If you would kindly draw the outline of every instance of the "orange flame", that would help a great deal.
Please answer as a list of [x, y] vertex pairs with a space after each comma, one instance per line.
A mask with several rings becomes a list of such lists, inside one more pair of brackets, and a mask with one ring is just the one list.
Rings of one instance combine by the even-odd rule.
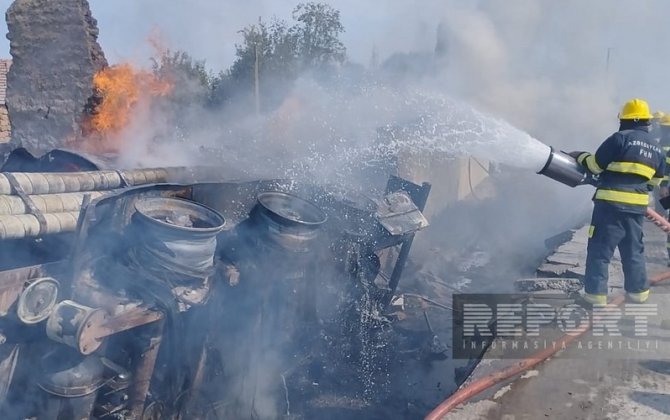
[[83, 132], [86, 138], [97, 138], [103, 141], [112, 140], [131, 124], [137, 107], [142, 104], [149, 105], [154, 98], [169, 94], [172, 89], [172, 83], [158, 78], [150, 72], [135, 69], [129, 64], [122, 64], [103, 69], [94, 76], [93, 82], [96, 94], [100, 98], [100, 102], [94, 107], [93, 111], [83, 123]]

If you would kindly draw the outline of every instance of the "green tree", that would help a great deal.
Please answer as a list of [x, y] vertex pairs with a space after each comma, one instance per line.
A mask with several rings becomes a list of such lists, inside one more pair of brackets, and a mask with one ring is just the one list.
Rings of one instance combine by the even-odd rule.
[[170, 84], [170, 89], [168, 94], [157, 99], [152, 106], [159, 111], [155, 114], [169, 119], [173, 125], [173, 129], [167, 133], [169, 137], [187, 139], [191, 129], [195, 127], [194, 121], [198, 120], [203, 109], [211, 103], [212, 86], [214, 78], [206, 68], [205, 61], [199, 61], [192, 58], [188, 53], [181, 51], [173, 51], [167, 50], [157, 57], [151, 58], [153, 74], [158, 78]]
[[270, 41], [272, 46], [268, 58], [266, 67], [267, 71], [284, 78], [289, 78], [293, 76], [300, 70], [298, 67], [298, 50], [299, 40], [298, 35], [294, 27], [289, 27], [285, 21], [274, 20], [270, 27]]
[[[274, 19], [269, 25], [260, 19], [258, 23], [248, 26], [240, 31], [243, 38], [242, 44], [236, 45], [236, 59], [229, 71], [219, 76], [214, 85], [214, 102], [220, 103], [227, 98], [245, 93], [252, 93], [258, 102], [256, 106], [268, 107], [267, 102], [273, 103], [271, 96], [278, 96], [277, 92], [285, 90], [298, 72], [297, 49], [297, 39], [295, 31], [286, 22]], [[227, 87], [227, 92], [220, 92], [221, 87]]]
[[298, 23], [294, 29], [297, 33], [298, 41], [298, 55], [302, 60], [305, 67], [310, 68], [315, 68], [344, 62], [346, 58], [346, 49], [339, 39], [339, 35], [344, 32], [344, 28], [340, 21], [340, 12], [326, 3], [300, 3], [293, 11], [293, 17]]
[[167, 81], [172, 85], [172, 89], [169, 95], [170, 100], [179, 104], [190, 104], [197, 103], [204, 104], [208, 99], [212, 87], [213, 77], [207, 70], [205, 65], [205, 61], [199, 61], [192, 58], [188, 53], [181, 51], [174, 51], [167, 50], [158, 57], [151, 58], [153, 71], [157, 78]]
[[274, 19], [269, 24], [260, 19], [257, 24], [250, 25], [241, 30], [242, 42], [236, 46], [236, 60], [228, 71], [220, 74], [213, 81], [213, 103], [218, 104], [224, 103], [233, 97], [254, 95], [263, 108], [270, 108], [280, 101], [290, 88], [292, 83], [303, 71], [316, 69], [322, 70], [326, 67], [345, 62], [346, 58], [346, 50], [338, 37], [344, 30], [340, 20], [340, 13], [327, 4], [319, 3], [304, 3], [297, 6], [293, 11], [294, 24], [290, 25], [285, 21]]
[[250, 25], [237, 32], [242, 33], [243, 43], [235, 45], [237, 58], [228, 72], [230, 77], [237, 82], [243, 84], [248, 84], [253, 83], [256, 64], [261, 68], [271, 54], [272, 42], [268, 27], [260, 18], [258, 24]]

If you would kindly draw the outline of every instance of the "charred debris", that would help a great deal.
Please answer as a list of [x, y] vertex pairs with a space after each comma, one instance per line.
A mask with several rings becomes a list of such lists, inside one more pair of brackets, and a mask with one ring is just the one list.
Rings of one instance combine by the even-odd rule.
[[25, 192], [21, 177], [39, 175], [48, 180], [60, 178], [89, 176], [92, 172], [54, 173], [4, 173], [13, 189], [0, 197], [24, 200], [24, 215], [0, 215], [3, 235], [13, 232], [5, 218], [23, 216], [36, 220], [36, 225], [1, 241], [4, 268], [13, 267], [0, 273], [3, 350], [0, 377], [5, 418], [273, 418], [291, 414], [291, 400], [296, 408], [322, 382], [337, 393], [347, 388], [360, 405], [385, 393], [394, 329], [388, 308], [402, 274], [414, 233], [428, 225], [421, 213], [431, 186], [416, 185], [396, 177], [389, 179], [387, 193], [377, 199], [288, 180], [262, 180], [246, 182], [183, 183], [184, 170], [172, 170], [163, 182], [108, 190], [98, 198], [83, 190], [74, 226], [60, 224], [61, 231], [49, 232], [50, 209], [36, 205], [39, 196], [57, 198], [77, 191], [32, 195]]
[[[118, 94], [104, 89], [108, 77], [127, 77], [128, 67], [109, 68], [97, 40], [97, 28], [86, 0], [16, 0], [6, 14], [13, 62], [8, 74], [6, 103], [13, 133], [0, 172], [0, 419], [188, 419], [361, 418], [418, 417], [456, 386], [453, 363], [434, 367], [449, 354], [444, 325], [449, 325], [449, 306], [415, 295], [396, 294], [416, 233], [429, 226], [423, 213], [432, 187], [429, 183], [418, 184], [393, 174], [389, 161], [374, 169], [375, 187], [349, 188], [288, 178], [233, 181], [222, 179], [220, 168], [203, 166], [118, 169], [114, 154], [123, 144], [115, 130], [125, 122], [116, 109], [105, 108], [105, 95]], [[159, 96], [180, 85], [141, 73], [132, 75], [141, 87]], [[300, 13], [324, 13], [331, 18], [331, 35], [341, 33], [337, 12], [309, 3]], [[343, 58], [343, 47], [336, 37], [331, 39], [332, 57], [312, 57], [315, 64]], [[399, 325], [410, 306], [416, 313], [413, 326]], [[243, 50], [236, 70], [242, 74], [250, 64]], [[427, 308], [439, 307], [442, 314], [437, 323]], [[269, 27], [259, 24], [249, 36], [261, 35]], [[429, 389], [417, 389], [422, 377], [432, 384]], [[129, 109], [138, 102], [113, 102]], [[273, 30], [288, 34], [287, 28], [272, 26]]]

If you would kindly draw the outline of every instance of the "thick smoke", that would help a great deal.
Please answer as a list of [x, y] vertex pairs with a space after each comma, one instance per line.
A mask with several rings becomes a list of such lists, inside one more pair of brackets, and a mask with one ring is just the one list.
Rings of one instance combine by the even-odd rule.
[[[494, 114], [502, 117], [546, 142], [562, 147], [593, 147], [614, 128], [616, 113], [623, 100], [634, 96], [647, 98], [656, 110], [670, 106], [664, 92], [665, 62], [660, 44], [667, 36], [665, 17], [670, 10], [670, 4], [660, 0], [634, 3], [617, 0], [598, 0], [585, 3], [572, 0], [560, 3], [525, 0], [472, 2], [427, 0], [420, 3], [390, 0], [382, 5], [346, 0], [335, 0], [330, 3], [341, 12], [346, 31], [342, 38], [353, 61], [369, 65], [374, 48], [382, 61], [398, 52], [432, 52], [435, 44], [435, 32], [439, 23], [446, 22], [448, 66], [439, 85]], [[297, 1], [255, 0], [243, 3], [202, 0], [191, 2], [147, 0], [141, 2], [122, 0], [111, 2], [92, 0], [91, 6], [101, 28], [100, 40], [111, 61], [134, 60], [143, 65], [151, 51], [145, 40], [157, 31], [171, 48], [187, 51], [197, 58], [206, 59], [209, 66], [217, 71], [228, 67], [234, 58], [234, 45], [239, 42], [238, 30], [262, 16], [266, 19], [273, 17], [288, 18]], [[2, 0], [0, 6], [8, 6], [9, 0]]]
[[[123, 166], [217, 164], [228, 178], [308, 177], [321, 183], [340, 182], [355, 186], [368, 182], [366, 169], [406, 146], [420, 154], [443, 153], [446, 166], [453, 157], [470, 153], [505, 164], [501, 174], [493, 175], [494, 198], [478, 199], [476, 195], [435, 216], [414, 262], [424, 271], [441, 278], [451, 255], [493, 255], [487, 260], [498, 264], [500, 276], [520, 275], [545, 253], [544, 239], [587, 219], [590, 188], [570, 189], [534, 174], [533, 164], [518, 163], [526, 157], [531, 136], [562, 149], [593, 149], [617, 127], [616, 114], [622, 102], [630, 97], [646, 97], [654, 109], [670, 109], [664, 90], [665, 60], [659, 47], [667, 34], [665, 18], [670, 10], [670, 4], [660, 0], [638, 3], [611, 0], [544, 2], [525, 0], [463, 2], [455, 0], [361, 2], [352, 0], [334, 0], [329, 3], [340, 11], [346, 31], [341, 37], [351, 61], [338, 77], [326, 78], [302, 74], [276, 108], [258, 115], [229, 106], [220, 111], [187, 104], [180, 111], [186, 126], [177, 127], [166, 113], [144, 110], [124, 134], [132, 140], [122, 156]], [[185, 50], [217, 72], [230, 66], [234, 58], [234, 44], [241, 42], [238, 29], [258, 21], [258, 16], [288, 18], [297, 1], [252, 0], [245, 2], [223, 1], [91, 0], [92, 12], [99, 22], [101, 44], [111, 62], [133, 61], [143, 66], [152, 52], [146, 40], [158, 33], [162, 43], [174, 50]], [[409, 144], [378, 147], [378, 128], [405, 127]], [[464, 140], [493, 140], [490, 149]], [[431, 129], [455, 130], [451, 135], [430, 135]], [[474, 138], [458, 135], [474, 131]], [[500, 118], [523, 131], [506, 126]], [[500, 278], [500, 288], [510, 279]]]
[[[553, 136], [560, 139], [559, 128], [587, 129], [579, 137], [606, 134], [615, 121], [616, 111], [622, 101], [631, 96], [647, 97], [656, 109], [670, 106], [664, 95], [665, 62], [660, 44], [667, 34], [665, 17], [670, 10], [670, 5], [663, 1], [632, 2], [601, 0], [585, 3], [572, 0], [562, 3], [527, 0], [469, 2], [428, 0], [419, 4], [397, 0], [386, 1], [383, 6], [349, 0], [336, 0], [329, 3], [341, 11], [346, 31], [342, 38], [353, 60], [368, 65], [375, 46], [382, 61], [396, 52], [433, 51], [435, 29], [440, 22], [448, 23], [448, 87], [459, 90], [467, 99], [480, 103], [540, 138]], [[243, 25], [255, 22], [259, 16], [287, 18], [297, 1], [277, 1], [222, 2], [203, 0], [194, 2], [121, 0], [113, 3], [93, 0], [93, 12], [100, 22], [102, 43], [111, 59], [127, 59], [129, 54], [146, 57], [144, 40], [155, 27], [175, 49], [182, 49], [206, 60], [215, 69], [227, 67], [233, 59], [235, 43], [239, 41], [236, 31]]]
[[[327, 180], [340, 177], [355, 184], [358, 180], [344, 162], [357, 159], [367, 166], [379, 126], [413, 123], [422, 115], [404, 99], [419, 91], [466, 102], [488, 114], [500, 117], [544, 142], [564, 150], [592, 150], [617, 127], [616, 112], [628, 97], [647, 98], [655, 111], [669, 104], [663, 94], [664, 60], [655, 41], [666, 38], [663, 18], [670, 6], [661, 0], [635, 4], [623, 1], [561, 2], [537, 2], [529, 0], [463, 2], [428, 0], [418, 4], [395, 0], [380, 5], [343, 0], [329, 2], [340, 11], [346, 32], [341, 36], [352, 62], [364, 65], [375, 79], [389, 82], [381, 86], [341, 86], [305, 75], [292, 88], [291, 93], [277, 109], [260, 117], [228, 109], [225, 115], [199, 109], [183, 110], [195, 116], [189, 135], [146, 154], [140, 151], [157, 136], [154, 130], [160, 126], [163, 138], [171, 133], [159, 122], [132, 128], [138, 141], [128, 155], [127, 164], [179, 164], [202, 163], [201, 151], [221, 162], [227, 174], [249, 176], [308, 175]], [[145, 39], [157, 32], [168, 47], [187, 51], [195, 57], [206, 59], [209, 67], [216, 71], [228, 67], [234, 59], [234, 44], [240, 42], [239, 28], [257, 21], [258, 17], [287, 19], [298, 1], [253, 1], [244, 3], [205, 1], [184, 3], [122, 0], [111, 6], [106, 2], [92, 1], [93, 11], [100, 23], [102, 44], [111, 60], [144, 59], [149, 53]], [[494, 202], [498, 214], [511, 218], [512, 233], [491, 225], [490, 237], [519, 237], [519, 248], [542, 249], [542, 240], [587, 217], [589, 187], [571, 190], [525, 171], [511, 174], [501, 191], [512, 189], [515, 193]], [[471, 225], [445, 226], [455, 238], [486, 236], [477, 219]], [[523, 144], [511, 142], [506, 148], [486, 150], [485, 158], [499, 154], [524, 156]], [[565, 202], [585, 204], [579, 215], [560, 210]], [[542, 197], [529, 193], [542, 188]], [[642, 24], [631, 27], [631, 17]]]

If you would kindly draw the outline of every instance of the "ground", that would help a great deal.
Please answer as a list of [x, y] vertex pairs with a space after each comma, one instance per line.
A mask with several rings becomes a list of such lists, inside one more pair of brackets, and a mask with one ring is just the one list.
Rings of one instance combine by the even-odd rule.
[[[670, 282], [653, 287], [650, 302], [658, 305], [659, 316], [649, 318], [648, 337], [636, 348], [631, 325], [622, 328], [622, 336], [632, 342], [632, 346], [616, 352], [608, 351], [585, 352], [574, 345], [512, 381], [500, 385], [479, 398], [453, 411], [444, 419], [503, 419], [508, 420], [548, 418], [555, 419], [591, 419], [670, 418], [670, 331], [665, 323], [670, 323]], [[666, 235], [651, 223], [645, 223], [645, 238], [648, 272], [653, 275], [667, 270]], [[572, 252], [578, 266], [583, 267], [585, 247], [584, 229], [560, 250], [565, 258]], [[622, 276], [619, 263], [615, 263], [610, 275], [611, 295], [621, 293]], [[484, 361], [473, 376], [484, 375], [512, 361]], [[648, 340], [651, 348], [645, 348]]]

